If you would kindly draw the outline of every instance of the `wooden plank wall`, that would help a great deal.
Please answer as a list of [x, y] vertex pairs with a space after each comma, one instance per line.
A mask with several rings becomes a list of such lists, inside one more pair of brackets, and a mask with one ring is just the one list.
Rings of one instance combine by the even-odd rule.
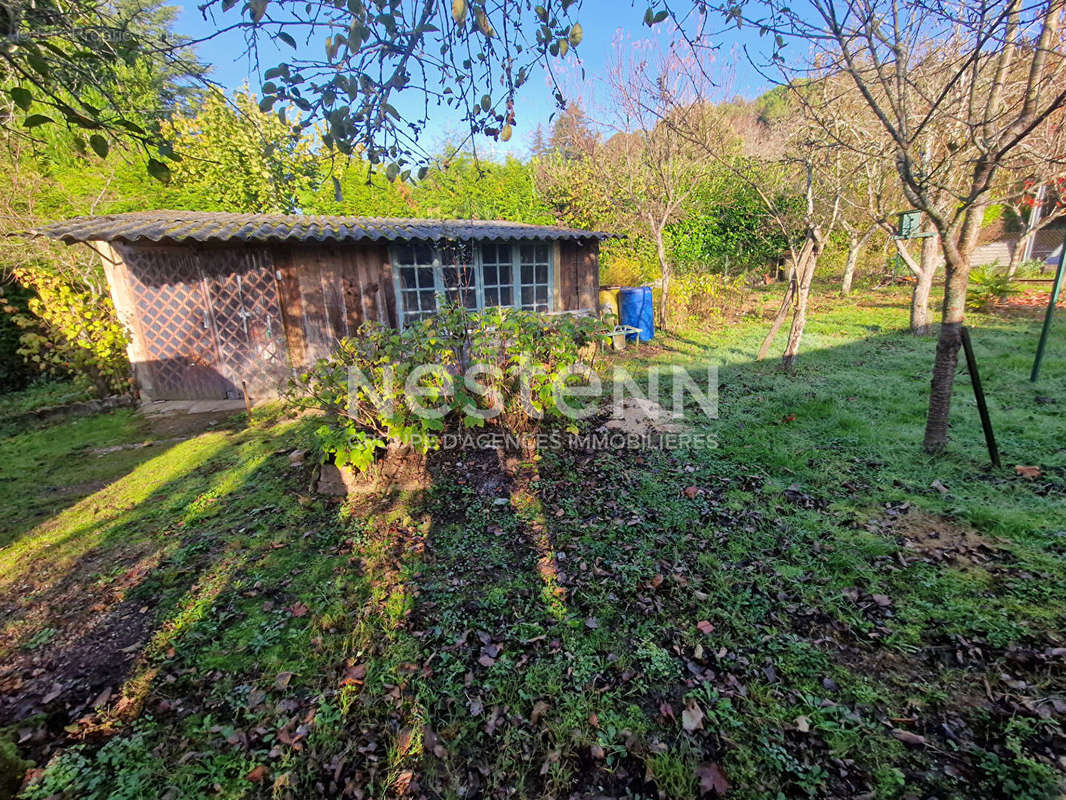
[[560, 241], [560, 277], [559, 295], [563, 310], [599, 310], [599, 244], [597, 240]]
[[387, 246], [371, 243], [339, 246], [304, 245], [275, 248], [273, 255], [281, 295], [291, 364], [297, 369], [329, 354], [341, 338], [354, 335], [363, 321], [370, 320], [386, 325], [396, 325], [395, 297]]
[[[261, 285], [253, 290], [248, 270], [257, 265], [263, 279], [275, 278], [286, 352], [272, 355], [296, 371], [331, 353], [339, 339], [354, 335], [365, 319], [392, 326], [397, 324], [396, 299], [388, 247], [382, 243], [336, 245], [267, 245], [211, 246], [199, 248], [125, 245], [120, 248], [97, 247], [104, 257], [118, 312], [134, 334], [129, 355], [136, 362], [153, 360], [153, 334], [144, 328], [139, 307], [130, 290], [135, 288], [129, 257], [138, 263], [147, 258], [154, 259], [155, 283], [167, 290], [181, 283], [182, 263], [193, 263], [202, 283], [205, 274], [217, 283], [238, 272], [250, 292], [265, 291]], [[556, 287], [561, 310], [598, 310], [599, 272], [599, 246], [596, 240], [560, 241]], [[177, 353], [167, 357], [193, 361], [215, 371], [234, 372], [213, 349], [210, 355], [198, 347], [197, 352]], [[205, 291], [203, 307], [198, 311], [176, 311], [191, 317], [181, 322], [198, 330], [205, 327], [195, 314], [212, 315], [217, 297]], [[148, 395], [159, 376], [140, 369], [137, 377]], [[189, 384], [190, 397], [210, 396], [206, 389]], [[238, 382], [244, 373], [255, 371], [248, 363], [229, 378]], [[265, 313], [253, 303], [247, 311], [257, 317]], [[266, 338], [281, 338], [281, 330]]]

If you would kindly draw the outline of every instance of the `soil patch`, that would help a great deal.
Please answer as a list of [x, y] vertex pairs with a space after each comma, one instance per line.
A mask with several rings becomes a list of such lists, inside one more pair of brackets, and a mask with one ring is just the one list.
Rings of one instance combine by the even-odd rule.
[[898, 519], [891, 530], [902, 539], [903, 546], [908, 550], [935, 561], [966, 566], [988, 562], [1003, 554], [1000, 546], [995, 540], [985, 536], [970, 528], [942, 517], [913, 510]]

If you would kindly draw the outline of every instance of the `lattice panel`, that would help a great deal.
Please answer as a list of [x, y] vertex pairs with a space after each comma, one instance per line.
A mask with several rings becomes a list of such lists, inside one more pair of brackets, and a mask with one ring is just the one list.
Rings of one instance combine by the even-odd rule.
[[220, 371], [238, 387], [245, 380], [251, 393], [272, 392], [278, 389], [288, 370], [280, 305], [271, 262], [264, 254], [250, 251], [221, 250], [202, 255], [217, 340]]
[[217, 357], [215, 343], [195, 254], [176, 249], [128, 248], [124, 254], [144, 347], [148, 357], [154, 396], [161, 398], [213, 398], [225, 396], [224, 381], [214, 368]]

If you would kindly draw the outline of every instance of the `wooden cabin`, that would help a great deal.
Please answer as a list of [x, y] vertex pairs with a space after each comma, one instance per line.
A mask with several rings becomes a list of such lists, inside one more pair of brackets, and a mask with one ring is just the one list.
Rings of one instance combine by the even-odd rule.
[[117, 312], [130, 334], [129, 355], [143, 400], [237, 399], [244, 384], [254, 398], [276, 394], [291, 373], [330, 353], [339, 339], [353, 334], [365, 319], [400, 327], [435, 311], [442, 296], [459, 300], [472, 309], [507, 306], [548, 313], [597, 310], [599, 241], [609, 234], [558, 227], [483, 220], [447, 220], [159, 211], [77, 218], [40, 227], [37, 234], [92, 247], [101, 256]]

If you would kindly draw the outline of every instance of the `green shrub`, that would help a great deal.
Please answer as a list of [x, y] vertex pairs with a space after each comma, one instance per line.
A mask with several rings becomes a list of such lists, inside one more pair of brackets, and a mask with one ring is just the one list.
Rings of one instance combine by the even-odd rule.
[[0, 385], [7, 391], [15, 391], [25, 388], [36, 374], [18, 351], [20, 344], [21, 329], [15, 321], [15, 315], [28, 313], [27, 302], [32, 294], [16, 283], [0, 285]]
[[450, 303], [437, 314], [399, 330], [365, 322], [353, 337], [343, 340], [329, 358], [321, 359], [289, 385], [288, 401], [296, 410], [315, 409], [325, 412], [325, 423], [316, 430], [316, 447], [323, 458], [364, 471], [373, 463], [379, 451], [394, 445], [406, 445], [423, 454], [439, 446], [439, 433], [449, 421], [469, 428], [495, 424], [515, 433], [532, 433], [544, 418], [560, 415], [558, 388], [582, 379], [573, 373], [580, 349], [589, 342], [598, 321], [565, 315], [552, 318], [507, 308], [476, 313]]
[[672, 305], [681, 315], [685, 322], [697, 324], [730, 317], [741, 309], [748, 295], [747, 282], [747, 275], [743, 273], [732, 276], [703, 272], [677, 275], [671, 283]]
[[979, 266], [971, 270], [970, 277], [970, 284], [967, 296], [967, 308], [978, 311], [991, 311], [997, 303], [1003, 302], [1011, 296], [1018, 294], [1020, 290], [1013, 285], [1012, 280], [999, 266], [997, 261], [992, 264]]
[[126, 351], [127, 338], [107, 291], [95, 291], [89, 286], [35, 269], [21, 268], [14, 271], [15, 275], [37, 293], [27, 301], [28, 313], [12, 312], [12, 317], [22, 330], [18, 352], [43, 375], [59, 378], [71, 378], [77, 387], [102, 396], [129, 391], [131, 385], [130, 366]]
[[21, 786], [25, 772], [34, 764], [21, 758], [14, 743], [8, 737], [0, 737], [0, 800], [7, 800], [16, 796]]

